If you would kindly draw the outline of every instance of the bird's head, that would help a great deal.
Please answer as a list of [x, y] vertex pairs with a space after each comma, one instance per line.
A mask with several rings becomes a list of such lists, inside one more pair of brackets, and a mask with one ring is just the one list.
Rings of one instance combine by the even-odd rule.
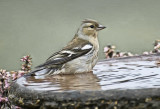
[[97, 21], [89, 19], [84, 19], [86, 20], [83, 20], [81, 25], [78, 30], [78, 35], [81, 37], [85, 36], [83, 37], [87, 36], [92, 37], [97, 37], [98, 30], [99, 31], [105, 28], [106, 28], [106, 27], [98, 23]]

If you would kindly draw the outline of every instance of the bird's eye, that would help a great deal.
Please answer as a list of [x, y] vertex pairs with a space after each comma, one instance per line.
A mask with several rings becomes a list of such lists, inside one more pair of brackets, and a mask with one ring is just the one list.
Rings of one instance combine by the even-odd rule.
[[94, 25], [91, 25], [90, 28], [94, 28]]

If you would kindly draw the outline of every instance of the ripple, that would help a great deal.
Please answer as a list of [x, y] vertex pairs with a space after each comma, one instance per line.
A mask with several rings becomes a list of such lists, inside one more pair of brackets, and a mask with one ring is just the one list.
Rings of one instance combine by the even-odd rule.
[[72, 75], [65, 75], [45, 76], [34, 76], [20, 79], [19, 78], [17, 82], [26, 87], [31, 88], [35, 90], [57, 91], [61, 91], [82, 90], [100, 90], [121, 89], [131, 89], [152, 88], [160, 87], [160, 68], [159, 68], [155, 65], [155, 61], [144, 61], [140, 60], [142, 61], [135, 61], [117, 62], [111, 64], [106, 62], [101, 62], [94, 67], [93, 73], [88, 73]]

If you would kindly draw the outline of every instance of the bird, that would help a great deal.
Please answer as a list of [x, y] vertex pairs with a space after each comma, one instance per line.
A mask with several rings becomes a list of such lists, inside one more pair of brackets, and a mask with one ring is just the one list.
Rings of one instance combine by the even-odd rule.
[[99, 44], [98, 37], [98, 32], [106, 27], [102, 25], [98, 22], [96, 20], [90, 19], [84, 19], [81, 24], [72, 40], [64, 47], [59, 51], [50, 56], [44, 63], [37, 66], [36, 69], [36, 70], [31, 71], [31, 75], [46, 75], [65, 74], [73, 74], [80, 73], [91, 72], [96, 63], [98, 59]]

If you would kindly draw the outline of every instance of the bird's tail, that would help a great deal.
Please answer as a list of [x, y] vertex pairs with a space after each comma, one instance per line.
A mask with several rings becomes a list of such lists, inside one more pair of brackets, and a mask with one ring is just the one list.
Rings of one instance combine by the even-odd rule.
[[32, 71], [26, 75], [24, 76], [35, 76], [48, 75], [54, 71], [54, 69], [45, 68], [43, 67], [44, 68], [39, 68]]

